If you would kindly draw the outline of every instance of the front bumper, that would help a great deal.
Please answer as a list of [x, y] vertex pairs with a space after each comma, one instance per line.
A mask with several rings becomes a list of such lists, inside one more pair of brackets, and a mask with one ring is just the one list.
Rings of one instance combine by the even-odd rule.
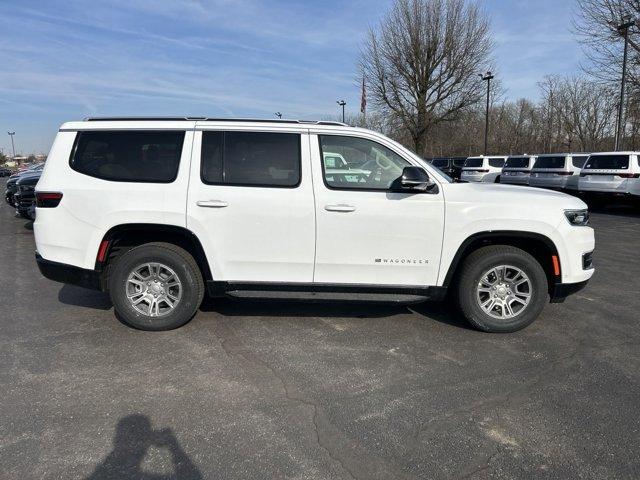
[[50, 261], [43, 258], [36, 252], [35, 256], [38, 267], [42, 275], [46, 278], [60, 283], [69, 284], [96, 290], [104, 290], [100, 273], [95, 270], [89, 270], [66, 264]]

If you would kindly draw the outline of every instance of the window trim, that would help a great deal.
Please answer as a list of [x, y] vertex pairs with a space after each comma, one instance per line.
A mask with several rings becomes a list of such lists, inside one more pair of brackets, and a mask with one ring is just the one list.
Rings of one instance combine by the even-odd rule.
[[[180, 168], [182, 164], [186, 135], [187, 130], [177, 129], [150, 129], [146, 130], [126, 129], [105, 129], [97, 130], [90, 129], [86, 130], [77, 130], [73, 145], [70, 154], [68, 163], [71, 170], [77, 173], [88, 177], [110, 182], [126, 183], [165, 184], [171, 184], [175, 182], [179, 176]], [[74, 167], [74, 161], [82, 134], [95, 131], [106, 133], [133, 132], [141, 131], [150, 132], [159, 132], [182, 133], [183, 135], [179, 148], [179, 155], [176, 169], [173, 178], [165, 181], [149, 180], [132, 180], [105, 178], [101, 176], [89, 174], [81, 171]]]
[[[200, 163], [200, 180], [204, 185], [215, 186], [243, 187], [248, 188], [254, 187], [257, 188], [268, 188], [291, 189], [299, 188], [302, 183], [303, 172], [302, 169], [302, 132], [292, 132], [245, 130], [206, 129], [208, 130], [201, 130], [199, 159]], [[224, 166], [225, 166], [224, 149], [226, 141], [226, 133], [264, 133], [280, 135], [285, 134], [292, 135], [296, 135], [298, 140], [298, 160], [299, 174], [297, 183], [293, 185], [254, 184], [252, 183], [229, 183], [224, 181], [226, 174]], [[222, 172], [223, 182], [210, 182], [205, 179], [203, 173], [203, 163], [202, 155], [204, 136], [208, 132], [222, 132]]]
[[[424, 169], [421, 165], [415, 165], [397, 152], [389, 147], [375, 140], [368, 138], [355, 135], [351, 135], [327, 133], [317, 133], [318, 145], [320, 155], [321, 171], [324, 185], [330, 190], [343, 191], [369, 192], [394, 193], [413, 195], [420, 193], [428, 193], [430, 192], [410, 191], [405, 191], [395, 190], [390, 188], [382, 189], [347, 187], [336, 187], [332, 186], [327, 183], [326, 174], [323, 158], [323, 154], [321, 138], [323, 136], [346, 137], [367, 140], [382, 146], [390, 150], [408, 163], [408, 166], [418, 166]], [[425, 169], [428, 175], [430, 172]]]

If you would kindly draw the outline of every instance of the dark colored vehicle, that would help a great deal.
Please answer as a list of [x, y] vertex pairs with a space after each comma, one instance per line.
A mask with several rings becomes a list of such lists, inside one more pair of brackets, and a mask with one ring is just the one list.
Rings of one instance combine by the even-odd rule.
[[24, 218], [35, 219], [35, 187], [41, 175], [42, 171], [36, 171], [23, 175], [16, 181], [16, 191], [14, 195], [14, 204], [17, 214]]
[[17, 191], [17, 186], [16, 184], [19, 179], [26, 175], [30, 175], [34, 173], [41, 173], [44, 167], [44, 163], [33, 166], [27, 169], [14, 174], [10, 176], [8, 180], [6, 185], [5, 196], [5, 200], [11, 207], [15, 207], [15, 201], [14, 196]]
[[0, 167], [0, 177], [7, 177], [12, 175], [12, 170], [8, 169], [9, 168]]
[[459, 182], [462, 169], [465, 163], [466, 157], [439, 157], [437, 158], [433, 158], [430, 163], [444, 173], [455, 180]]

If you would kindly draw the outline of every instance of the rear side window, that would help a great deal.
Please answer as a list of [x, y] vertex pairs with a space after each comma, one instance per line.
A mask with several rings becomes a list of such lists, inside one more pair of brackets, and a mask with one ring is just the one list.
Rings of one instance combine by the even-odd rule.
[[590, 157], [584, 167], [586, 169], [627, 169], [629, 166], [629, 155], [596, 155]]
[[185, 135], [185, 131], [85, 131], [78, 133], [75, 146], [70, 163], [72, 169], [80, 173], [105, 180], [129, 182], [170, 183], [176, 179]]
[[564, 168], [565, 164], [565, 156], [550, 156], [548, 157], [538, 157], [534, 166], [534, 168], [554, 168], [559, 169]]
[[291, 188], [300, 184], [301, 174], [300, 134], [290, 133], [240, 132], [203, 131], [201, 158], [201, 180], [207, 184], [216, 184]]
[[505, 165], [505, 167], [510, 168], [527, 168], [529, 163], [529, 158], [527, 157], [510, 157], [506, 160]]
[[489, 165], [492, 167], [500, 168], [504, 167], [505, 163], [505, 159], [501, 158], [489, 158]]
[[469, 158], [464, 162], [464, 167], [473, 168], [482, 167], [483, 165], [483, 159], [481, 158]]
[[572, 164], [574, 167], [582, 169], [584, 167], [585, 163], [589, 156], [583, 155], [580, 156], [573, 156], [572, 159]]
[[454, 159], [453, 162], [454, 166], [460, 168], [462, 168], [463, 167], [465, 163], [465, 159]]

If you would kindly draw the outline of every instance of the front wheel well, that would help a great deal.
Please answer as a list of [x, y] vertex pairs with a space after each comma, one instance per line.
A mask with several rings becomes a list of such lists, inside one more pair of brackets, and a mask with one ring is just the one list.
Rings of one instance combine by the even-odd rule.
[[193, 257], [197, 264], [205, 281], [213, 279], [205, 253], [201, 243], [196, 235], [186, 228], [177, 226], [156, 224], [124, 224], [112, 228], [105, 234], [101, 243], [108, 242], [103, 261], [96, 259], [96, 270], [101, 271], [103, 290], [107, 287], [110, 267], [119, 256], [133, 248], [148, 243], [160, 242], [169, 243], [181, 247]]
[[520, 248], [534, 257], [540, 264], [544, 270], [547, 277], [550, 294], [552, 294], [556, 283], [560, 282], [560, 271], [556, 273], [553, 257], [558, 257], [558, 251], [553, 241], [544, 235], [526, 232], [488, 232], [475, 234], [468, 238], [459, 248], [445, 276], [444, 286], [449, 287], [456, 277], [465, 258], [473, 252], [485, 246], [492, 245], [505, 245]]

